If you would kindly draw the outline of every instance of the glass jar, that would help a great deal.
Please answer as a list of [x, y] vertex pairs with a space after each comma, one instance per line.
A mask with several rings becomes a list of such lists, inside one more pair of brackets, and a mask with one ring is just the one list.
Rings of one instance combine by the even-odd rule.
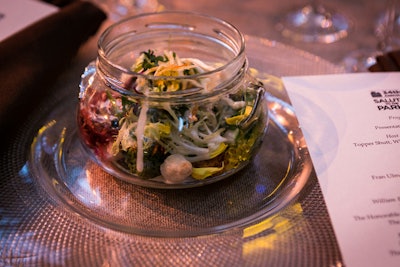
[[268, 120], [263, 85], [250, 75], [245, 50], [245, 43], [242, 34], [232, 25], [220, 19], [196, 13], [184, 12], [162, 12], [144, 14], [125, 19], [109, 27], [101, 36], [98, 43], [98, 58], [88, 65], [83, 74], [80, 87], [78, 114], [78, 126], [83, 145], [98, 164], [109, 173], [122, 180], [147, 187], [160, 188], [184, 188], [208, 184], [230, 176], [240, 170], [250, 162], [262, 142]]

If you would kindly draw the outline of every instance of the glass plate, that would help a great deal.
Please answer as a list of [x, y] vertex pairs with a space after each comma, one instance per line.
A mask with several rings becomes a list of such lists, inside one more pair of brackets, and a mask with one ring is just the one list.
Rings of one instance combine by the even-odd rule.
[[239, 227], [243, 227], [264, 219], [274, 214], [293, 201], [306, 184], [312, 169], [312, 165], [304, 139], [291, 105], [271, 93], [281, 91], [283, 87], [278, 77], [258, 74], [268, 91], [266, 104], [269, 111], [269, 125], [259, 152], [250, 164], [234, 175], [224, 180], [197, 188], [175, 189], [151, 189], [127, 183], [117, 179], [108, 174], [92, 161], [83, 149], [77, 135], [76, 118], [76, 101], [63, 101], [55, 105], [51, 112], [44, 117], [37, 135], [32, 144], [29, 165], [35, 178], [40, 186], [56, 204], [71, 212], [107, 228], [146, 236], [181, 237], [215, 234]]

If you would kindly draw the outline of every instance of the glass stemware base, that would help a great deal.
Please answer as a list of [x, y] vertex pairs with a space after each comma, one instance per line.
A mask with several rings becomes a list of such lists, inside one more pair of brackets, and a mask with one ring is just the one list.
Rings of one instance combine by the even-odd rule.
[[347, 36], [350, 26], [348, 19], [342, 15], [331, 10], [327, 10], [324, 6], [318, 5], [312, 5], [310, 4], [289, 13], [283, 17], [276, 27], [281, 32], [283, 36], [297, 41], [312, 42], [327, 43], [331, 43], [341, 39]]
[[369, 67], [375, 64], [376, 62], [376, 57], [381, 54], [382, 54], [382, 52], [376, 49], [368, 48], [364, 48], [357, 50], [353, 51], [343, 58], [341, 64], [344, 68], [346, 72], [367, 72]]
[[381, 13], [376, 21], [374, 34], [375, 33], [377, 39], [377, 43], [376, 48], [362, 48], [353, 51], [348, 54], [342, 59], [341, 64], [347, 72], [364, 72], [368, 71], [371, 66], [377, 63], [377, 57], [384, 54], [386, 52], [400, 48], [400, 16], [397, 11], [392, 11], [390, 5], [386, 11]]

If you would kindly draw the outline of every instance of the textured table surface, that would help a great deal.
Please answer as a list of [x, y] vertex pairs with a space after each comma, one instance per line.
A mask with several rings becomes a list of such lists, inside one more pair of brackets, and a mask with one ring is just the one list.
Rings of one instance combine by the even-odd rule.
[[[0, 266], [317, 266], [344, 266], [340, 252], [316, 176], [312, 173], [309, 184], [296, 202], [264, 222], [257, 228], [238, 229], [224, 234], [179, 238], [165, 238], [149, 237], [120, 232], [101, 227], [63, 211], [57, 204], [48, 200], [39, 187], [28, 167], [27, 157], [31, 141], [38, 127], [35, 123], [36, 114], [32, 114], [32, 120], [21, 128], [13, 143], [8, 147], [3, 149], [0, 155]], [[265, 1], [258, 0], [240, 1], [210, 1], [206, 0], [188, 1], [166, 0], [162, 2], [166, 10], [185, 10], [196, 11], [216, 16], [226, 20], [237, 26], [244, 34], [264, 38], [272, 48], [264, 53], [272, 61], [281, 63], [270, 68], [274, 75], [319, 74], [338, 70], [335, 66], [344, 55], [357, 48], [366, 47], [375, 48], [376, 42], [373, 31], [375, 19], [384, 8], [384, 1], [363, 1], [359, 0], [347, 1], [326, 1], [326, 4], [338, 10], [351, 19], [353, 24], [352, 30], [347, 38], [331, 44], [298, 43], [282, 37], [274, 27], [279, 15], [303, 3], [299, 0]], [[83, 47], [73, 67], [57, 84], [66, 96], [76, 96], [81, 72], [88, 62], [95, 57], [95, 38]], [[309, 69], [304, 69], [304, 62], [299, 61], [298, 56], [307, 58], [308, 63], [315, 62], [315, 66], [307, 65]], [[55, 89], [54, 95], [49, 97], [49, 103], [55, 103], [60, 97]], [[301, 50], [314, 54], [334, 64], [328, 64], [309, 54], [302, 54]], [[37, 109], [39, 115], [48, 112], [49, 107]], [[271, 39], [287, 45], [275, 47]], [[285, 51], [282, 55], [270, 51]], [[288, 66], [294, 65], [285, 69], [286, 60]], [[296, 55], [285, 58], [288, 54]]]

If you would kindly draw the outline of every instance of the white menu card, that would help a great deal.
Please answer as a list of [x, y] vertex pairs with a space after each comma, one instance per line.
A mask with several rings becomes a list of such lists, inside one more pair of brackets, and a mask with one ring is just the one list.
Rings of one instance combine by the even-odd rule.
[[0, 41], [8, 37], [29, 25], [42, 18], [58, 10], [58, 7], [36, 0], [0, 0]]
[[313, 76], [283, 77], [283, 81], [293, 105], [305, 137], [315, 168], [343, 257], [346, 267], [400, 266], [400, 72], [385, 73], [362, 73]]

